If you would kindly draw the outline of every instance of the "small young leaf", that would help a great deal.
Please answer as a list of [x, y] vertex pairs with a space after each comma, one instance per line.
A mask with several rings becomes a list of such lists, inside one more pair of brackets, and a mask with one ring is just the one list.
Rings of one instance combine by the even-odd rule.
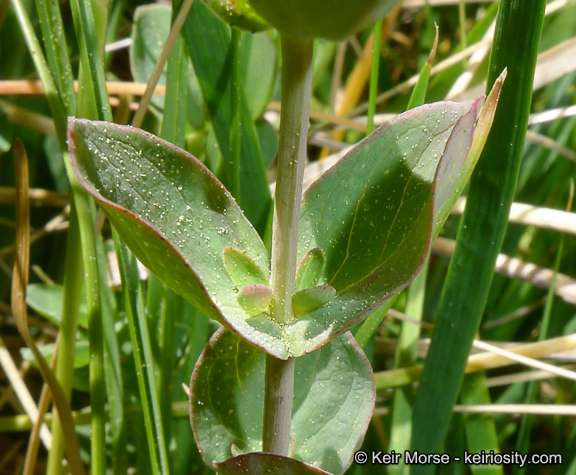
[[293, 313], [296, 318], [318, 309], [332, 300], [335, 296], [336, 292], [334, 288], [330, 286], [316, 286], [318, 287], [307, 288], [299, 291], [294, 295], [292, 301]]
[[298, 267], [296, 277], [296, 291], [301, 290], [316, 286], [320, 284], [322, 277], [325, 264], [325, 256], [323, 251], [319, 248], [316, 248], [309, 251], [302, 259]]
[[272, 299], [272, 292], [270, 288], [264, 285], [255, 284], [243, 287], [238, 293], [237, 298], [239, 304], [244, 311], [251, 316], [256, 316], [268, 311], [268, 308]]
[[263, 270], [256, 262], [245, 253], [233, 247], [229, 246], [223, 250], [223, 260], [227, 271], [235, 285], [239, 288], [256, 284], [266, 286], [270, 283], [268, 273]]

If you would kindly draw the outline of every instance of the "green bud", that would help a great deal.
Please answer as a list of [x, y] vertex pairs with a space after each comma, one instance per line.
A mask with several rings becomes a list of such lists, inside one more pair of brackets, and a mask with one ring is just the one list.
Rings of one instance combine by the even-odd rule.
[[267, 312], [272, 299], [272, 293], [271, 289], [263, 285], [251, 285], [242, 288], [237, 295], [237, 299], [240, 306], [245, 312], [251, 316], [256, 316], [261, 314]]
[[247, 0], [203, 0], [206, 5], [220, 18], [231, 26], [252, 32], [264, 31], [272, 28], [252, 7]]
[[316, 286], [320, 284], [326, 260], [324, 252], [319, 248], [314, 248], [307, 253], [302, 259], [297, 269], [296, 278], [296, 289], [297, 291]]
[[267, 285], [269, 280], [265, 271], [250, 257], [242, 251], [229, 246], [223, 250], [223, 259], [224, 265], [236, 287], [239, 288], [255, 284]]
[[296, 292], [292, 299], [292, 304], [294, 317], [298, 318], [321, 307], [332, 300], [335, 296], [336, 292], [334, 288], [330, 286], [316, 286], [318, 287], [309, 288]]
[[260, 15], [284, 35], [303, 40], [310, 40], [318, 37], [330, 40], [340, 41], [375, 23], [383, 17], [400, 0], [250, 0], [251, 4]]

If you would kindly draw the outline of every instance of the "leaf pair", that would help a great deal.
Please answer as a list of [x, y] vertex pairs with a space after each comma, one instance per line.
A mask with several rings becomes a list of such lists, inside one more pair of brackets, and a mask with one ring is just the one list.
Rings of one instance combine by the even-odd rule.
[[[282, 327], [266, 314], [272, 294], [267, 291], [270, 263], [265, 246], [232, 197], [204, 165], [187, 153], [160, 139], [136, 129], [105, 123], [71, 119], [69, 126], [70, 153], [79, 179], [98, 201], [120, 234], [138, 258], [165, 283], [208, 315], [254, 345], [279, 358], [299, 356], [314, 350], [350, 327], [384, 300], [405, 287], [417, 273], [427, 253], [434, 230], [446, 217], [474, 163], [467, 160], [474, 139], [478, 105], [479, 100], [460, 103], [443, 102], [424, 106], [399, 115], [361, 143], [308, 189], [303, 201], [298, 250], [301, 262], [296, 278], [298, 292], [294, 301], [297, 318]], [[489, 129], [492, 120], [489, 116], [481, 121], [480, 136]], [[473, 148], [481, 148], [483, 140], [477, 140]]]
[[191, 383], [191, 421], [196, 440], [204, 459], [209, 466], [214, 463], [219, 473], [238, 473], [238, 467], [250, 468], [249, 473], [268, 473], [263, 467], [273, 467], [277, 464], [284, 469], [281, 473], [324, 473], [314, 467], [336, 474], [342, 474], [350, 466], [354, 452], [359, 448], [372, 415], [375, 399], [375, 385], [371, 367], [350, 333], [337, 337], [318, 351], [297, 359], [295, 370], [294, 405], [290, 431], [293, 436], [292, 459], [261, 453], [264, 403], [263, 398], [265, 379], [265, 354], [222, 328], [210, 340], [196, 366]]

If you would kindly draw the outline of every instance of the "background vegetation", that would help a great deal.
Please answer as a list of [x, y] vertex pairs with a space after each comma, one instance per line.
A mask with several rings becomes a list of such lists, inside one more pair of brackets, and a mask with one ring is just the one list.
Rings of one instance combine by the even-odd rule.
[[[28, 325], [31, 336], [50, 361], [59, 345], [55, 372], [65, 391], [70, 391], [82, 461], [96, 473], [202, 473], [206, 471], [190, 430], [186, 389], [195, 363], [216, 325], [152, 277], [147, 275], [141, 300], [137, 300], [137, 281], [124, 274], [125, 289], [121, 289], [110, 227], [83, 194], [71, 188], [64, 165], [66, 115], [141, 124], [143, 128], [189, 150], [215, 172], [232, 192], [265, 241], [270, 239], [270, 185], [274, 180], [279, 94], [278, 38], [275, 33], [233, 34], [199, 2], [194, 3], [180, 37], [176, 41], [149, 107], [134, 115], [176, 17], [167, 4], [117, 0], [89, 2], [3, 0], [0, 15], [0, 352], [0, 473], [20, 473], [29, 454], [28, 473], [59, 473], [67, 434], [54, 423], [37, 364], [19, 333], [23, 322], [11, 309], [11, 276], [15, 258], [16, 200], [13, 140], [21, 139], [30, 162], [32, 244]], [[563, 455], [563, 465], [527, 467], [529, 472], [576, 473], [576, 441], [573, 372], [560, 375], [484, 355], [476, 357], [465, 380], [445, 441], [433, 435], [450, 413], [426, 391], [421, 396], [433, 419], [412, 417], [414, 386], [431, 331], [445, 305], [441, 297], [463, 206], [458, 206], [434, 245], [427, 271], [386, 312], [380, 311], [369, 320], [377, 335], [366, 326], [354, 329], [375, 371], [379, 400], [363, 446], [364, 450], [407, 450], [413, 431], [437, 444], [435, 449], [454, 454], [494, 450]], [[504, 348], [542, 341], [540, 346], [525, 347], [524, 354], [573, 371], [575, 339], [561, 338], [576, 333], [575, 215], [570, 212], [576, 156], [576, 60], [576, 1], [556, 0], [548, 3], [541, 36], [529, 122], [510, 219], [486, 303], [478, 338]], [[377, 124], [408, 107], [411, 91], [433, 47], [437, 24], [440, 37], [425, 102], [474, 98], [484, 93], [498, 2], [476, 2], [404, 0], [382, 23], [373, 61], [374, 32], [369, 29], [341, 44], [316, 42], [307, 182], [312, 181], [333, 159], [328, 155], [366, 136], [366, 110], [375, 106]], [[536, 37], [525, 24], [509, 22], [500, 27], [526, 42]], [[480, 293], [474, 282], [453, 278], [450, 292], [466, 296]], [[510, 157], [504, 152], [493, 154], [489, 173], [500, 177]], [[493, 242], [470, 239], [471, 253], [481, 257]], [[38, 405], [48, 421], [35, 436], [29, 416], [36, 418]], [[242, 84], [245, 101], [239, 105], [228, 99], [237, 81]], [[461, 377], [448, 372], [431, 380], [446, 388]], [[225, 166], [232, 149], [240, 152], [238, 171]], [[381, 473], [382, 467], [352, 466], [350, 473]], [[445, 354], [467, 346], [461, 341], [447, 339]], [[141, 307], [145, 320], [133, 319], [128, 308]], [[472, 471], [502, 472], [503, 467], [470, 467]], [[463, 472], [462, 464], [441, 467], [442, 472]], [[235, 130], [240, 130], [242, 148], [232, 146]], [[493, 192], [487, 188], [479, 200], [489, 202]], [[511, 89], [525, 87], [521, 79], [512, 79]], [[230, 44], [240, 45], [232, 62]], [[473, 317], [466, 313], [454, 317], [463, 322]], [[370, 77], [371, 64], [377, 64], [378, 75]], [[370, 80], [377, 97], [369, 101]], [[78, 213], [69, 211], [71, 195]]]

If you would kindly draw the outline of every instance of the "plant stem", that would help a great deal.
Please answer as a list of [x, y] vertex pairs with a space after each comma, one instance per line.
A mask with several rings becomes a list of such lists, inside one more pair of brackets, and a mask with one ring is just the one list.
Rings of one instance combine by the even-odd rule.
[[302, 183], [305, 164], [305, 152], [309, 109], [312, 65], [312, 43], [290, 38], [282, 37], [282, 103], [278, 161], [278, 175], [275, 196], [271, 272], [271, 285], [274, 298], [273, 318], [279, 323], [285, 323], [292, 318], [291, 298], [294, 293], [295, 283], [298, 231], [301, 205]]
[[374, 130], [374, 119], [376, 108], [376, 100], [378, 85], [379, 69], [381, 49], [381, 42], [382, 22], [378, 22], [374, 27], [373, 33], [374, 37], [372, 56], [372, 62], [370, 74], [369, 97], [369, 101], [367, 117], [368, 120], [367, 125], [367, 130], [366, 135], [370, 135]]
[[240, 171], [241, 149], [241, 95], [242, 91], [241, 84], [241, 52], [242, 34], [240, 30], [236, 28], [232, 28], [231, 37], [231, 43], [230, 47], [232, 52], [231, 64], [231, 73], [232, 77], [231, 86], [231, 116], [232, 120], [230, 134], [230, 153], [229, 180], [228, 189], [240, 204]]
[[263, 429], [263, 451], [280, 455], [288, 456], [290, 444], [290, 429], [293, 401], [295, 357], [284, 361], [267, 354], [266, 359], [264, 416]]
[[464, 0], [459, 0], [459, 19], [460, 31], [461, 39], [460, 37], [461, 49], [463, 50], [467, 47], [466, 28], [466, 6]]
[[[282, 37], [282, 104], [278, 162], [278, 175], [275, 200], [273, 231], [271, 275], [271, 285], [274, 298], [272, 316], [277, 322], [283, 324], [292, 319], [292, 297], [294, 293], [297, 253], [298, 231], [301, 205], [302, 181], [304, 171], [312, 71], [313, 42]], [[283, 361], [268, 355], [266, 361], [266, 379], [263, 430], [263, 451], [288, 456], [290, 437], [290, 421], [292, 412], [295, 362], [293, 358]]]

